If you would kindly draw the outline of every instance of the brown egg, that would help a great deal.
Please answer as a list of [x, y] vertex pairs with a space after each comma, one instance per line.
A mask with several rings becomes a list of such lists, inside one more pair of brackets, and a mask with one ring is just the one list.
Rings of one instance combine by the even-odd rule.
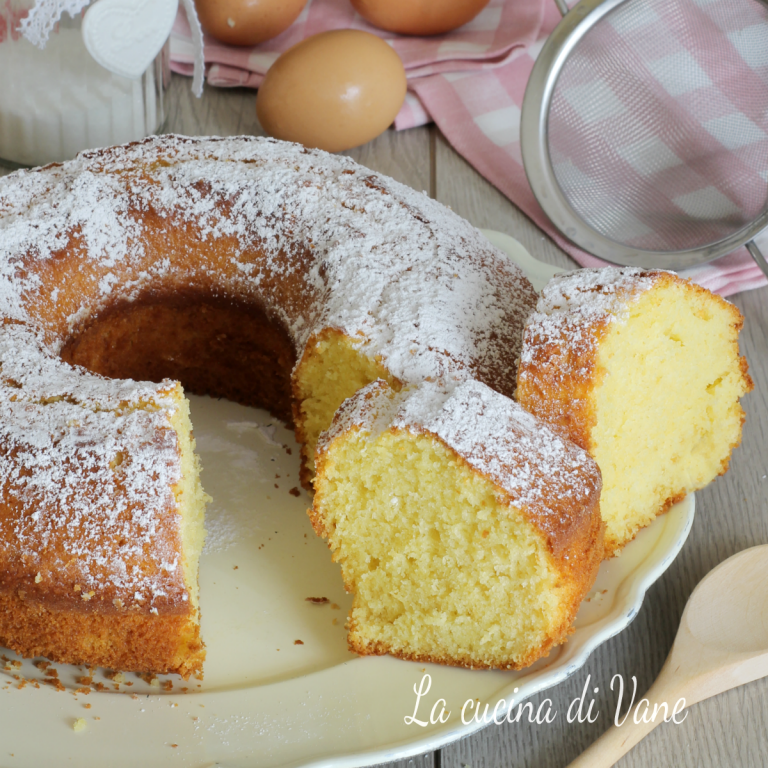
[[287, 29], [297, 18], [306, 4], [307, 0], [195, 0], [195, 5], [199, 19], [204, 31], [223, 43], [241, 46], [251, 46], [275, 37]]
[[352, 5], [361, 16], [376, 27], [401, 34], [424, 36], [442, 34], [452, 30], [472, 20], [488, 4], [489, 0], [351, 0]]
[[376, 137], [392, 123], [404, 100], [407, 86], [403, 64], [398, 56], [387, 43], [370, 33], [353, 30], [338, 30], [314, 35], [284, 52], [268, 71], [258, 93], [256, 105], [257, 116], [264, 130], [271, 136], [334, 152], [360, 145]]

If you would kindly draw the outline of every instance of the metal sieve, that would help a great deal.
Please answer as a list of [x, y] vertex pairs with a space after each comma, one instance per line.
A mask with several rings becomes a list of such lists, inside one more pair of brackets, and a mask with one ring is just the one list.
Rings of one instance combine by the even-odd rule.
[[542, 208], [561, 233], [584, 250], [615, 264], [679, 269], [715, 259], [745, 245], [767, 277], [768, 265], [753, 240], [768, 224], [768, 5], [760, 0], [582, 0], [568, 12], [562, 0], [556, 0], [561, 12], [567, 12], [538, 55], [525, 94], [521, 120], [522, 155], [530, 185]]

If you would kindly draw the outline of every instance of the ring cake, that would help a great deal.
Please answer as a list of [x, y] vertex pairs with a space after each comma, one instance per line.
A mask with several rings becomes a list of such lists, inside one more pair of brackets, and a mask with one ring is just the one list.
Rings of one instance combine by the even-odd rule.
[[516, 403], [475, 380], [467, 380], [449, 392], [431, 382], [396, 393], [383, 381], [372, 383], [344, 403], [318, 445], [316, 491], [311, 517], [317, 533], [327, 538], [335, 560], [340, 563], [346, 590], [355, 594], [348, 625], [350, 649], [360, 654], [389, 654], [408, 659], [478, 668], [516, 669], [530, 664], [566, 638], [581, 601], [593, 584], [603, 553], [602, 523], [599, 506], [601, 482], [598, 467], [585, 451], [559, 436]]
[[395, 389], [429, 380], [447, 388], [475, 379], [511, 397], [524, 320], [537, 298], [522, 272], [466, 222], [425, 195], [374, 174], [348, 159], [267, 139], [199, 139], [165, 136], [126, 146], [83, 153], [70, 163], [14, 173], [0, 180], [0, 409], [0, 641], [25, 655], [40, 654], [59, 661], [155, 672], [199, 673], [204, 653], [199, 637], [196, 563], [203, 543], [203, 502], [181, 381], [188, 390], [264, 407], [294, 426], [303, 448], [303, 481], [310, 483], [315, 444], [341, 402], [379, 377]]
[[643, 527], [690, 492], [701, 488], [727, 469], [732, 450], [739, 444], [744, 414], [738, 399], [753, 388], [745, 359], [739, 355], [738, 334], [744, 320], [735, 306], [697, 285], [668, 272], [624, 268], [577, 271], [558, 275], [545, 287], [526, 327], [516, 395], [519, 403], [591, 453], [602, 471], [601, 511], [606, 524], [606, 556], [615, 554]]

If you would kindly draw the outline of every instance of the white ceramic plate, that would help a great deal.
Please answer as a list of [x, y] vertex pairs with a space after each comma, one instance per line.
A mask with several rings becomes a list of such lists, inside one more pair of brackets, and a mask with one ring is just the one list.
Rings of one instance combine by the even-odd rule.
[[[637, 613], [646, 590], [666, 569], [684, 542], [693, 521], [694, 501], [692, 495], [642, 532], [620, 557], [602, 564], [595, 588], [581, 608], [571, 640], [528, 670], [516, 673], [462, 670], [400, 661], [389, 657], [359, 658], [347, 652], [343, 624], [351, 599], [344, 594], [338, 569], [331, 561], [325, 544], [314, 535], [305, 512], [311, 501], [298, 487], [298, 450], [291, 433], [265, 413], [223, 401], [192, 397], [192, 418], [204, 469], [203, 484], [214, 499], [208, 513], [209, 545], [201, 561], [202, 628], [208, 651], [204, 681], [163, 680], [169, 691], [128, 674], [123, 682], [107, 680], [101, 672], [93, 679], [107, 690], [77, 694], [82, 669], [57, 664], [62, 691], [42, 682], [44, 671], [10, 653], [0, 688], [0, 717], [4, 726], [0, 765], [152, 766], [359, 766], [389, 761], [440, 747], [483, 726], [483, 722], [462, 723], [461, 710], [468, 699], [490, 704], [490, 711], [501, 698], [518, 702], [573, 675], [597, 646], [623, 629]], [[556, 270], [531, 258], [516, 240], [490, 231], [486, 236], [518, 261], [539, 289]], [[445, 699], [446, 722], [423, 727], [403, 721], [408, 715], [425, 722], [438, 699]], [[427, 673], [431, 682], [415, 714], [415, 691]], [[72, 730], [77, 717], [86, 721], [83, 731]], [[307, 601], [309, 597], [329, 599], [321, 606]]]

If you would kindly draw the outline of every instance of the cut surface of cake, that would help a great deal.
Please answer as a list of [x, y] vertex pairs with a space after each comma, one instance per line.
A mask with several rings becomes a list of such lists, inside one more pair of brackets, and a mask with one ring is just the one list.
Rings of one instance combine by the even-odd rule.
[[603, 478], [601, 509], [606, 525], [606, 555], [615, 554], [644, 527], [686, 494], [703, 487], [727, 469], [732, 450], [739, 444], [744, 416], [738, 399], [753, 388], [745, 359], [739, 355], [738, 334], [743, 322], [738, 309], [718, 296], [669, 272], [609, 268], [558, 275], [546, 286], [525, 330], [517, 393], [518, 402], [591, 453], [600, 467]]
[[476, 381], [465, 382], [449, 393], [429, 382], [396, 393], [385, 381], [376, 381], [344, 403], [318, 445], [316, 491], [311, 517], [315, 530], [327, 539], [335, 560], [340, 563], [346, 589], [355, 594], [348, 625], [350, 649], [360, 654], [392, 654], [402, 658], [468, 667], [513, 669], [528, 665], [566, 638], [580, 603], [594, 581], [603, 552], [602, 525], [599, 512], [600, 475], [596, 465], [584, 451], [555, 434], [511, 400]]
[[206, 498], [201, 488], [187, 401], [178, 383], [115, 382], [72, 368], [47, 352], [39, 336], [21, 324], [5, 323], [0, 330], [0, 643], [26, 656], [43, 655], [55, 661], [153, 673], [200, 674], [205, 654], [199, 631], [198, 562], [204, 539], [203, 515]]

